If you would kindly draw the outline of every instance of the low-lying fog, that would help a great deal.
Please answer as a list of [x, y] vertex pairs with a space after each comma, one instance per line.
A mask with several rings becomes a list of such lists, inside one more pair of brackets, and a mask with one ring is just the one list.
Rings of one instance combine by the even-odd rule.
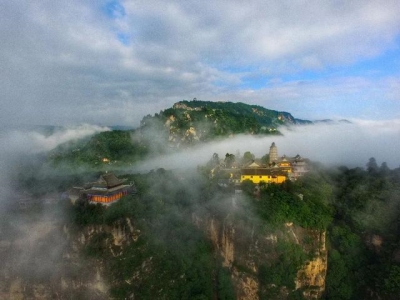
[[[49, 132], [18, 130], [0, 132], [0, 217], [4, 224], [14, 230], [9, 232], [0, 228], [0, 240], [3, 246], [2, 251], [8, 255], [3, 260], [0, 270], [4, 276], [13, 280], [31, 280], [38, 281], [52, 277], [54, 282], [60, 282], [60, 278], [69, 272], [70, 262], [65, 260], [63, 254], [67, 245], [64, 234], [60, 231], [62, 214], [57, 214], [53, 206], [45, 208], [38, 217], [29, 219], [26, 215], [8, 216], [6, 207], [7, 199], [15, 199], [14, 192], [18, 192], [10, 179], [34, 164], [39, 170], [49, 176], [49, 171], [57, 172], [41, 166], [41, 158], [44, 162], [46, 152], [65, 142], [86, 137], [110, 129], [103, 127], [85, 125], [72, 128], [62, 128]], [[397, 168], [400, 163], [400, 121], [376, 122], [355, 121], [351, 124], [340, 124], [332, 125], [322, 124], [282, 129], [283, 136], [254, 137], [245, 135], [205, 144], [172, 154], [146, 160], [130, 169], [124, 169], [125, 173], [145, 172], [155, 168], [176, 169], [194, 168], [198, 165], [206, 163], [217, 152], [222, 159], [227, 152], [235, 154], [250, 151], [257, 157], [261, 157], [267, 153], [272, 142], [277, 144], [279, 155], [295, 156], [299, 154], [312, 160], [329, 165], [365, 166], [370, 157], [375, 157], [378, 163], [387, 162], [390, 168]], [[36, 163], [31, 161], [41, 157]], [[20, 291], [24, 287], [20, 282]]]
[[[370, 157], [375, 157], [378, 163], [386, 162], [390, 168], [397, 168], [400, 164], [400, 120], [384, 121], [372, 121], [352, 120], [352, 124], [343, 123], [331, 124], [322, 123], [314, 125], [293, 127], [280, 129], [283, 134], [282, 136], [258, 136], [240, 135], [235, 137], [209, 143], [175, 153], [154, 158], [138, 164], [132, 171], [145, 171], [157, 168], [175, 169], [193, 167], [206, 162], [210, 159], [213, 153], [218, 153], [221, 159], [227, 153], [242, 154], [248, 150], [260, 158], [267, 153], [272, 142], [276, 143], [279, 155], [294, 156], [298, 154], [313, 161], [317, 161], [327, 165], [337, 166], [344, 165], [351, 167], [359, 166], [364, 167]], [[61, 128], [49, 133], [35, 131], [21, 130], [6, 131], [0, 132], [0, 156], [1, 178], [5, 179], [9, 170], [13, 169], [13, 164], [18, 163], [23, 154], [40, 153], [45, 153], [61, 144], [69, 141], [83, 138], [102, 131], [110, 130], [110, 128], [90, 125], [83, 125], [70, 128]]]
[[280, 129], [284, 136], [268, 136], [264, 137], [244, 135], [238, 136], [221, 141], [205, 144], [193, 149], [188, 149], [182, 152], [144, 162], [136, 168], [142, 171], [155, 168], [163, 167], [168, 169], [194, 167], [209, 160], [214, 152], [219, 154], [221, 159], [227, 153], [235, 154], [239, 151], [242, 156], [244, 152], [249, 151], [259, 158], [268, 153], [271, 143], [275, 142], [278, 148], [278, 155], [294, 156], [298, 154], [305, 158], [331, 166], [345, 165], [349, 167], [364, 167], [371, 157], [375, 157], [378, 163], [386, 162], [390, 168], [397, 168], [400, 164], [400, 120], [390, 121], [360, 121], [356, 120], [351, 124], [344, 123], [332, 124], [322, 124], [294, 127], [287, 129]]
[[110, 128], [84, 124], [78, 126], [62, 128], [51, 130], [43, 128], [36, 128], [35, 130], [23, 129], [7, 129], [0, 130], [0, 206], [3, 202], [2, 200], [10, 197], [14, 190], [11, 175], [15, 175], [16, 170], [28, 162], [36, 166], [39, 162], [31, 161], [38, 158], [33, 158], [28, 155], [35, 154], [43, 154], [55, 148], [59, 145], [74, 140], [81, 139], [102, 131], [110, 130]]

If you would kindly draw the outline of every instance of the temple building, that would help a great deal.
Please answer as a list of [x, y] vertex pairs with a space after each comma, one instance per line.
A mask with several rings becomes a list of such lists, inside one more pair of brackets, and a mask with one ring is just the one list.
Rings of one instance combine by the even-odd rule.
[[269, 183], [283, 183], [287, 178], [287, 174], [284, 173], [284, 172], [273, 170], [269, 168], [247, 168], [242, 170], [240, 181], [241, 183], [245, 180], [249, 180], [256, 184], [258, 184], [262, 182]]
[[291, 164], [292, 166], [292, 173], [294, 178], [297, 178], [302, 176], [306, 173], [308, 172], [307, 163], [305, 159], [304, 159], [299, 155], [297, 155], [293, 160]]
[[269, 183], [281, 183], [288, 179], [291, 180], [296, 180], [297, 178], [302, 176], [308, 171], [307, 166], [307, 162], [299, 154], [294, 157], [287, 157], [285, 154], [281, 157], [278, 156], [278, 150], [276, 144], [273, 142], [270, 147], [269, 152], [269, 159], [268, 164], [262, 166], [253, 161], [253, 162], [246, 166], [242, 167], [241, 172], [240, 182], [243, 182], [245, 180], [251, 180], [253, 183], [258, 184], [262, 182]]
[[307, 160], [298, 155], [294, 157], [287, 157], [285, 154], [281, 157], [278, 156], [278, 151], [276, 146], [274, 142], [271, 145], [269, 153], [269, 167], [273, 168], [277, 168], [282, 171], [288, 174], [289, 179], [295, 179], [304, 175], [308, 171], [307, 166]]
[[133, 182], [126, 184], [126, 179], [120, 179], [112, 173], [107, 173], [100, 176], [99, 180], [95, 182], [90, 183], [86, 184], [84, 188], [79, 187], [75, 187], [70, 190], [70, 198], [73, 203], [79, 199], [84, 199], [92, 203], [96, 203], [109, 204], [118, 201], [122, 197], [129, 194], [133, 193], [135, 189]]

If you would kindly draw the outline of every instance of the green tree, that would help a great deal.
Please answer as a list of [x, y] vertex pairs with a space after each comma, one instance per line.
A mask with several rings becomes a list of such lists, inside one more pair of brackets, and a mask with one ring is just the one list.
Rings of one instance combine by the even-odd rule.
[[242, 164], [246, 164], [250, 162], [254, 161], [255, 157], [256, 156], [249, 151], [247, 151], [243, 154], [242, 163]]
[[369, 161], [366, 166], [367, 168], [368, 173], [376, 173], [378, 170], [379, 169], [375, 158], [373, 157], [372, 156], [369, 160]]
[[232, 167], [235, 162], [235, 155], [228, 153], [226, 153], [224, 163], [225, 161], [226, 168], [232, 168]]
[[241, 188], [245, 194], [252, 196], [253, 196], [255, 190], [255, 186], [257, 186], [250, 180], [243, 180], [245, 181], [241, 182]]

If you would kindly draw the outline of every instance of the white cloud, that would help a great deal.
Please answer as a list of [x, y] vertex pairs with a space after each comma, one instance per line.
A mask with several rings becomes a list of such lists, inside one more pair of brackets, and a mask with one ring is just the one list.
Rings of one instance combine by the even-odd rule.
[[[243, 80], [255, 73], [271, 78], [308, 70], [323, 70], [332, 66], [341, 66], [379, 55], [390, 49], [395, 49], [400, 26], [398, 1], [328, 1], [251, 1], [245, 4], [239, 1], [214, 1], [210, 2], [188, 1], [120, 1], [125, 11], [107, 16], [104, 12], [105, 1], [40, 1], [28, 2], [18, 0], [0, 3], [0, 37], [3, 42], [0, 50], [1, 123], [69, 124], [85, 122], [105, 124], [123, 123], [137, 126], [142, 116], [169, 106], [174, 102], [195, 97], [208, 100], [244, 100], [288, 111], [295, 102], [298, 107], [309, 97], [316, 98], [314, 91], [336, 96], [335, 107], [346, 105], [335, 92], [340, 86], [332, 87], [328, 80], [319, 80], [301, 85], [297, 82], [288, 82], [256, 91], [243, 85]], [[384, 100], [396, 98], [398, 87], [398, 74], [393, 74], [390, 88], [378, 96]], [[377, 88], [369, 82], [366, 89], [354, 91], [364, 97]], [[345, 97], [350, 97], [353, 91], [343, 83]], [[123, 34], [128, 39], [126, 43], [119, 41], [118, 34]], [[334, 103], [328, 100], [325, 111]], [[362, 88], [359, 83], [355, 88]]]
[[77, 126], [64, 128], [56, 130], [50, 134], [47, 134], [43, 132], [32, 130], [27, 131], [25, 130], [11, 130], [2, 132], [0, 136], [1, 145], [0, 148], [0, 155], [7, 157], [23, 154], [30, 154], [47, 152], [57, 147], [57, 146], [70, 141], [77, 140], [87, 137], [99, 132], [105, 131], [109, 131], [110, 129], [106, 127], [84, 124]]
[[353, 120], [353, 124], [340, 124], [332, 125], [324, 124], [294, 127], [287, 129], [282, 129], [284, 136], [238, 136], [219, 142], [214, 142], [170, 155], [161, 156], [144, 162], [136, 167], [134, 171], [147, 171], [158, 168], [175, 169], [192, 168], [204, 164], [216, 153], [223, 159], [226, 153], [242, 153], [249, 151], [259, 158], [268, 153], [272, 142], [276, 143], [279, 155], [295, 156], [298, 154], [315, 162], [320, 162], [328, 166], [337, 166], [344, 165], [350, 167], [365, 167], [370, 157], [375, 157], [378, 163], [387, 162], [390, 168], [398, 168], [400, 163], [400, 119], [389, 121], [365, 121]]
[[[208, 3], [192, 1], [171, 1], [167, 2], [155, 1], [125, 1], [127, 14], [132, 17], [130, 21], [140, 43], [150, 41], [154, 44], [174, 47], [202, 55], [205, 51], [211, 59], [236, 59], [247, 64], [249, 60], [259, 64], [263, 60], [286, 58], [299, 61], [311, 55], [325, 63], [340, 62], [347, 62], [360, 57], [373, 55], [381, 51], [398, 33], [400, 7], [396, 1], [362, 1], [280, 1], [252, 1], [243, 6], [243, 2], [231, 1], [215, 1]], [[136, 30], [141, 27], [145, 30]]]

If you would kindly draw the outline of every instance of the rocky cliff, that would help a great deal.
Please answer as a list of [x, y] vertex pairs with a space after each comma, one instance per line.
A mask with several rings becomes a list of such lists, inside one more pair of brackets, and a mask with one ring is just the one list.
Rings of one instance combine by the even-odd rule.
[[0, 287], [0, 299], [8, 299], [12, 300], [27, 299], [39, 300], [44, 299], [108, 299], [107, 292], [108, 286], [104, 277], [103, 266], [95, 261], [82, 259], [81, 247], [86, 241], [83, 232], [80, 238], [72, 238], [67, 228], [62, 226], [62, 222], [46, 215], [36, 219], [26, 215], [23, 221], [17, 218], [9, 227], [10, 232], [1, 236], [0, 254], [2, 255]]
[[175, 103], [172, 107], [162, 111], [154, 116], [146, 116], [141, 123], [141, 131], [144, 137], [150, 132], [152, 137], [156, 133], [164, 132], [168, 137], [168, 145], [174, 147], [180, 147], [190, 145], [194, 143], [209, 141], [216, 138], [229, 137], [239, 134], [279, 134], [278, 130], [280, 126], [287, 126], [303, 124], [311, 124], [311, 121], [302, 120], [294, 118], [290, 113], [270, 110], [260, 106], [229, 102], [191, 101], [183, 101]]
[[[135, 225], [134, 219], [124, 218], [107, 225], [88, 225], [80, 228], [72, 227], [54, 219], [37, 219], [25, 224], [19, 234], [1, 241], [0, 250], [6, 262], [1, 268], [0, 299], [68, 299], [73, 298], [96, 299], [109, 299], [111, 290], [126, 289], [135, 286], [141, 286], [146, 278], [157, 276], [154, 272], [159, 270], [155, 264], [160, 263], [154, 255], [140, 257], [148, 243], [143, 244], [144, 234]], [[206, 234], [213, 247], [214, 257], [221, 258], [221, 265], [228, 269], [237, 299], [245, 300], [266, 299], [285, 299], [293, 292], [300, 291], [306, 299], [319, 299], [324, 291], [327, 262], [324, 232], [307, 230], [289, 223], [280, 229], [260, 229], [260, 223], [243, 219], [231, 211], [228, 215], [192, 214], [191, 218], [194, 225]], [[290, 274], [292, 285], [281, 279], [279, 285], [270, 282], [264, 278], [283, 272], [276, 269], [293, 261], [284, 261], [295, 250], [307, 255], [307, 260], [302, 259], [302, 264]], [[121, 281], [121, 277], [115, 276], [114, 272], [126, 272], [125, 279]], [[129, 297], [134, 298], [136, 293], [130, 292]], [[124, 268], [118, 268], [118, 263], [123, 263]], [[159, 294], [163, 295], [164, 291], [160, 289]], [[138, 250], [133, 251], [132, 245]]]
[[[250, 228], [246, 225], [237, 223], [233, 216], [228, 216], [222, 220], [214, 217], [203, 219], [193, 215], [195, 224], [206, 231], [214, 246], [217, 253], [222, 257], [224, 266], [229, 268], [236, 291], [237, 299], [246, 300], [253, 300], [260, 299], [261, 292], [260, 271], [260, 266], [271, 265], [275, 264], [280, 254], [277, 245], [281, 242], [288, 242], [300, 246], [308, 254], [308, 258], [299, 269], [294, 279], [295, 290], [301, 291], [305, 299], [320, 299], [325, 289], [325, 280], [327, 268], [327, 257], [325, 231], [307, 230], [289, 223], [285, 225], [285, 230], [273, 230], [265, 234], [260, 234], [255, 227]], [[281, 286], [275, 299], [285, 299], [291, 291], [289, 287]]]
[[327, 270], [327, 261], [326, 238], [326, 231], [308, 231], [309, 236], [311, 237], [313, 242], [315, 246], [315, 254], [313, 258], [307, 261], [305, 265], [298, 271], [296, 281], [296, 289], [302, 289], [304, 295], [306, 299], [320, 299], [323, 294], [325, 290], [325, 282]]

